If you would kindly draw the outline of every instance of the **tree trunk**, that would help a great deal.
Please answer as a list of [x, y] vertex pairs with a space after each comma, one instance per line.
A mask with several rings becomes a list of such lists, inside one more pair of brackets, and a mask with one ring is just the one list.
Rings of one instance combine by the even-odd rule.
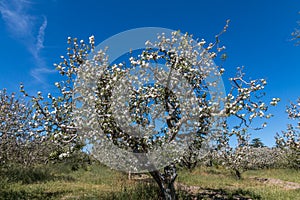
[[242, 178], [241, 175], [240, 171], [238, 169], [234, 169], [235, 175], [238, 180], [240, 180]]
[[175, 188], [174, 183], [177, 176], [175, 164], [171, 164], [168, 166], [164, 167], [164, 172], [163, 174], [158, 170], [150, 172], [151, 175], [159, 186], [160, 190], [160, 196], [165, 200], [177, 200], [177, 197]]

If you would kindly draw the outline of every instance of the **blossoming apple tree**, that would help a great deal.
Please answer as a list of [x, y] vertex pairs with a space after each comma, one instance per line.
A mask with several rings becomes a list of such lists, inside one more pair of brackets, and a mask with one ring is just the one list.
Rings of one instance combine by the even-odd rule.
[[[50, 94], [45, 98], [39, 93], [36, 97], [32, 96], [36, 113], [33, 118], [37, 121], [37, 128], [51, 136], [55, 142], [61, 144], [60, 157], [68, 156], [78, 143], [86, 143], [90, 152], [101, 161], [116, 169], [137, 172], [149, 172], [159, 186], [162, 198], [167, 199], [176, 199], [176, 193], [174, 183], [177, 176], [175, 165], [179, 162], [187, 164], [191, 162], [191, 153], [200, 152], [205, 148], [217, 148], [222, 154], [229, 146], [229, 139], [235, 135], [240, 141], [247, 140], [247, 129], [251, 127], [252, 121], [256, 118], [269, 118], [268, 105], [261, 100], [266, 83], [265, 79], [246, 80], [242, 69], [238, 69], [237, 75], [230, 79], [231, 87], [228, 94], [221, 94], [218, 89], [219, 79], [210, 77], [220, 77], [224, 70], [215, 66], [213, 61], [225, 47], [219, 47], [218, 36], [215, 43], [206, 44], [204, 40], [195, 40], [191, 35], [174, 32], [169, 36], [160, 33], [156, 41], [146, 41], [145, 49], [137, 55], [133, 52], [128, 59], [118, 63], [112, 64], [108, 62], [108, 56], [105, 49], [95, 51], [95, 43], [93, 35], [88, 44], [68, 37], [68, 52], [66, 57], [62, 56], [62, 62], [54, 66], [65, 79], [55, 84], [60, 92], [61, 96], [54, 96]], [[279, 99], [273, 99], [271, 105], [276, 105]], [[234, 126], [227, 121], [234, 118]]]
[[34, 123], [31, 117], [32, 111], [30, 104], [26, 102], [23, 98], [18, 98], [15, 93], [10, 94], [4, 89], [0, 91], [0, 165], [3, 166], [8, 167], [12, 164], [19, 164], [26, 167], [30, 166], [34, 164], [43, 162], [46, 160], [47, 152], [45, 148], [45, 137], [35, 133], [36, 130], [32, 127]]
[[296, 121], [295, 125], [292, 123], [287, 125], [287, 129], [286, 131], [282, 131], [282, 134], [277, 133], [276, 138], [275, 136], [277, 145], [286, 151], [287, 159], [289, 161], [289, 165], [297, 169], [300, 169], [300, 98], [295, 102], [297, 103], [292, 103], [288, 106], [287, 107], [286, 111], [288, 115], [289, 118]]

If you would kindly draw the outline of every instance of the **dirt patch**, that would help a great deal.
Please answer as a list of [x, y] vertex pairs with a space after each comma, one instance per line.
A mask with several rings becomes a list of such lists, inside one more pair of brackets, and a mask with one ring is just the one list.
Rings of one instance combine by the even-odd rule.
[[250, 194], [245, 194], [248, 192], [244, 191], [237, 191], [230, 193], [227, 191], [220, 189], [210, 189], [202, 188], [198, 186], [188, 186], [184, 184], [178, 182], [174, 184], [177, 190], [185, 191], [188, 195], [189, 198], [188, 199], [196, 200], [200, 199], [217, 200], [230, 200], [228, 199], [237, 200], [248, 200], [257, 199], [257, 197], [252, 198]]
[[287, 190], [289, 190], [300, 189], [300, 184], [298, 183], [293, 182], [285, 181], [278, 179], [268, 178], [252, 177], [250, 178], [260, 182], [268, 184], [275, 185], [279, 186]]

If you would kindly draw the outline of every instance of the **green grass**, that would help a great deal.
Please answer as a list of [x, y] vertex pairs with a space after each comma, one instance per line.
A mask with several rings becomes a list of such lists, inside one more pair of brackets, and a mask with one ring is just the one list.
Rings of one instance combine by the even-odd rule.
[[[76, 171], [72, 171], [69, 165], [61, 164], [55, 164], [57, 165], [40, 166], [36, 168], [28, 169], [23, 169], [18, 167], [1, 170], [0, 187], [0, 199], [62, 199], [66, 200], [85, 199], [102, 199], [106, 200], [113, 199], [121, 200], [125, 199], [140, 200], [154, 200], [158, 199], [158, 189], [156, 185], [152, 183], [139, 182], [128, 179], [126, 174], [112, 170], [102, 165], [98, 164]], [[197, 191], [189, 192], [182, 190], [178, 192], [179, 199], [192, 199], [196, 197], [199, 199], [235, 199], [239, 197], [255, 199], [281, 200], [286, 200], [291, 199], [296, 200], [300, 195], [300, 190], [287, 190], [279, 185], [271, 185], [256, 180], [252, 177], [273, 178], [300, 183], [299, 171], [284, 169], [256, 170], [244, 172], [242, 180], [236, 180], [234, 176], [229, 171], [222, 168], [214, 168], [198, 167], [192, 171], [184, 170], [179, 170], [179, 175], [177, 181], [187, 186], [197, 186]]]
[[[77, 171], [72, 171], [70, 167], [62, 164], [39, 167], [29, 170], [25, 170], [20, 167], [18, 172], [17, 168], [5, 170], [2, 174], [2, 178], [0, 190], [0, 199], [83, 199], [81, 198], [90, 199], [98, 199], [102, 196], [113, 191], [121, 190], [122, 182], [123, 184], [124, 175], [118, 172], [109, 169], [101, 165], [97, 165], [87, 170], [81, 169]], [[35, 171], [35, 175], [30, 174], [28, 173], [34, 171]], [[41, 180], [41, 177], [47, 177], [45, 180]]]
[[244, 174], [245, 177], [260, 177], [271, 178], [280, 179], [285, 181], [289, 181], [293, 182], [300, 183], [300, 171], [295, 169], [265, 169], [261, 170], [254, 170], [246, 171]]
[[300, 189], [289, 190], [285, 189], [283, 185], [270, 184], [266, 183], [253, 179], [253, 177], [266, 178], [272, 178], [295, 182], [299, 183], [300, 177], [300, 172], [292, 169], [281, 169], [259, 170], [253, 170], [243, 173], [243, 179], [237, 180], [228, 170], [222, 169], [199, 167], [191, 172], [184, 170], [179, 171], [178, 181], [184, 183], [188, 185], [197, 185], [203, 189], [220, 190], [224, 190], [229, 193], [240, 193], [253, 198], [254, 199], [264, 199], [268, 200], [271, 199], [277, 200], [300, 199]]

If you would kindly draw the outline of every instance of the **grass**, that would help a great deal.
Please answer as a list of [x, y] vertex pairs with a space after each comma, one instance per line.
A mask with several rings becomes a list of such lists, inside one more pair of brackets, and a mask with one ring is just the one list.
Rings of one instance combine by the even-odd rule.
[[[112, 170], [100, 164], [96, 164], [85, 169], [80, 169], [77, 171], [72, 171], [68, 165], [60, 164], [55, 165], [41, 166], [31, 169], [14, 168], [2, 170], [0, 181], [0, 199], [62, 199], [66, 200], [85, 199], [102, 199], [107, 200], [111, 199], [154, 200], [158, 199], [158, 189], [155, 184], [151, 183], [139, 182], [132, 180], [128, 180], [127, 175], [124, 173]], [[179, 170], [179, 175], [177, 181], [186, 186], [198, 186], [191, 193], [184, 190], [178, 191], [179, 199], [216, 199], [236, 199], [238, 198], [278, 200], [299, 199], [300, 193], [300, 189], [288, 190], [279, 185], [272, 185], [252, 179], [253, 177], [272, 178], [295, 182], [299, 183], [300, 178], [299, 174], [296, 170], [282, 169], [258, 170], [244, 172], [242, 180], [236, 180], [229, 171], [221, 168], [214, 168], [198, 167], [192, 171], [184, 170]]]
[[[8, 170], [4, 170], [5, 174], [2, 173], [2, 180], [0, 190], [0, 199], [72, 199], [83, 198], [88, 199], [93, 198], [95, 199], [100, 198], [107, 193], [120, 190], [124, 177], [121, 173], [111, 170], [101, 165], [94, 166], [88, 170], [81, 169], [75, 172], [70, 169], [70, 167], [63, 164], [59, 164], [54, 166], [39, 167], [29, 170], [29, 172], [36, 171], [34, 176], [32, 173], [30, 178], [26, 170], [19, 168], [20, 173], [16, 173], [17, 169]], [[48, 177], [44, 180], [41, 180], [41, 177]], [[40, 172], [38, 176], [38, 172]]]
[[278, 200], [299, 199], [300, 193], [300, 189], [288, 190], [284, 188], [284, 185], [269, 184], [255, 180], [253, 177], [266, 178], [272, 178], [299, 183], [300, 177], [300, 172], [292, 169], [272, 169], [254, 170], [248, 171], [242, 174], [244, 179], [238, 180], [228, 171], [224, 169], [209, 168], [203, 167], [199, 167], [191, 172], [184, 170], [179, 171], [178, 181], [184, 183], [188, 185], [195, 185], [199, 186], [203, 189], [220, 190], [224, 190], [229, 193], [240, 193], [245, 195], [254, 199], [264, 199], [268, 200], [271, 199]]
[[289, 181], [293, 182], [300, 183], [300, 171], [295, 169], [263, 169], [261, 170], [254, 170], [246, 171], [244, 174], [245, 177], [255, 177], [253, 176], [260, 177], [264, 177], [269, 178], [280, 179], [285, 181]]

